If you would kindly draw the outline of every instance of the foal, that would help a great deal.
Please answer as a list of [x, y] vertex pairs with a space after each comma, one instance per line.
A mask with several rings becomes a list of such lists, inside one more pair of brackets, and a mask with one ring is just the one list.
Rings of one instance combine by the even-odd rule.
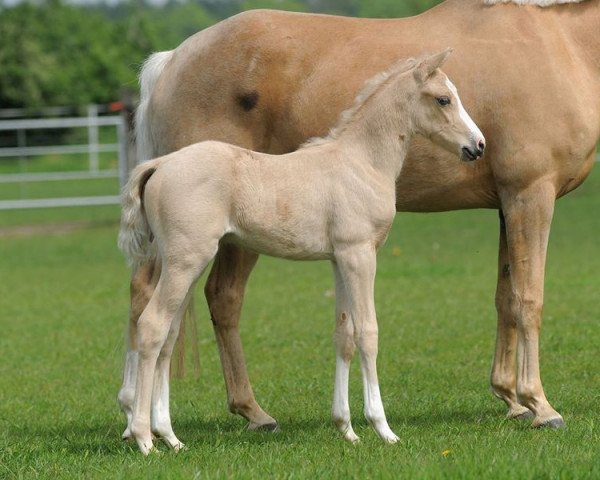
[[168, 373], [170, 359], [188, 296], [195, 282], [216, 253], [220, 243], [229, 242], [260, 253], [297, 260], [331, 259], [336, 280], [336, 370], [332, 419], [345, 438], [352, 442], [359, 440], [351, 426], [348, 398], [348, 372], [355, 345], [359, 348], [363, 381], [365, 416], [382, 439], [392, 444], [399, 439], [388, 426], [379, 390], [376, 368], [378, 331], [374, 303], [375, 254], [387, 236], [395, 215], [395, 186], [413, 133], [419, 133], [466, 160], [474, 160], [483, 154], [485, 143], [480, 131], [463, 108], [454, 86], [439, 68], [450, 51], [422, 59], [403, 61], [369, 81], [334, 130], [325, 138], [310, 141], [295, 152], [276, 157], [213, 141], [199, 143], [140, 165], [133, 172], [123, 194], [123, 209], [119, 245], [135, 270], [158, 250], [163, 265], [155, 292], [139, 320], [137, 377], [126, 388], [135, 388], [133, 404], [121, 401], [128, 418], [128, 428], [144, 455], [153, 449], [152, 432], [177, 451], [183, 446], [172, 431], [168, 403]]

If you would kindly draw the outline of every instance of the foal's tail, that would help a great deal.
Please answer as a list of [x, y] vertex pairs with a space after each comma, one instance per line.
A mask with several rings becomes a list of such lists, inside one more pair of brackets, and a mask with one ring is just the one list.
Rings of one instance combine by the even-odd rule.
[[144, 189], [147, 182], [165, 157], [152, 160], [147, 161], [138, 166], [131, 172], [130, 177], [122, 192], [121, 200], [122, 210], [120, 229], [118, 237], [118, 246], [125, 256], [128, 263], [134, 272], [141, 266], [154, 260], [157, 252], [152, 244], [152, 233], [144, 211], [143, 200]]

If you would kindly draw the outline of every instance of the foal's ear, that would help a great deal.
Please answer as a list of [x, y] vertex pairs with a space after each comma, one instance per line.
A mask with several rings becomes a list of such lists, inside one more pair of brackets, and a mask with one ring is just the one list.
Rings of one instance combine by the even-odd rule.
[[424, 83], [446, 60], [449, 55], [452, 51], [450, 47], [441, 52], [425, 58], [418, 63], [414, 71], [414, 75], [416, 80], [420, 84]]

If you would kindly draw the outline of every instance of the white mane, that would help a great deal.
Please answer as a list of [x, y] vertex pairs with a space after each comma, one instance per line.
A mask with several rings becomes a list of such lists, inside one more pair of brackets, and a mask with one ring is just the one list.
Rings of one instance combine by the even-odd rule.
[[540, 7], [546, 7], [560, 4], [575, 3], [579, 3], [586, 0], [484, 0], [484, 3], [488, 5], [502, 4], [507, 3], [512, 3], [520, 5], [536, 5]]
[[348, 124], [357, 112], [379, 89], [390, 78], [405, 72], [416, 66], [418, 59], [411, 58], [400, 60], [384, 71], [379, 73], [367, 80], [355, 99], [352, 106], [346, 110], [342, 112], [337, 123], [325, 137], [315, 137], [311, 138], [301, 145], [300, 148], [322, 144], [330, 140], [337, 138], [341, 132]]

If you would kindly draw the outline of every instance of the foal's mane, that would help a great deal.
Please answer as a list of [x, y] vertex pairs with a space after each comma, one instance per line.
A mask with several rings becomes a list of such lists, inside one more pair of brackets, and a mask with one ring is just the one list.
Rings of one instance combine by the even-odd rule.
[[386, 70], [379, 73], [367, 80], [355, 98], [351, 107], [342, 112], [337, 123], [325, 137], [315, 137], [308, 140], [299, 147], [301, 148], [311, 146], [320, 145], [337, 138], [354, 117], [361, 108], [372, 99], [375, 94], [389, 81], [398, 76], [410, 70], [416, 66], [420, 59], [410, 58], [399, 60]]

